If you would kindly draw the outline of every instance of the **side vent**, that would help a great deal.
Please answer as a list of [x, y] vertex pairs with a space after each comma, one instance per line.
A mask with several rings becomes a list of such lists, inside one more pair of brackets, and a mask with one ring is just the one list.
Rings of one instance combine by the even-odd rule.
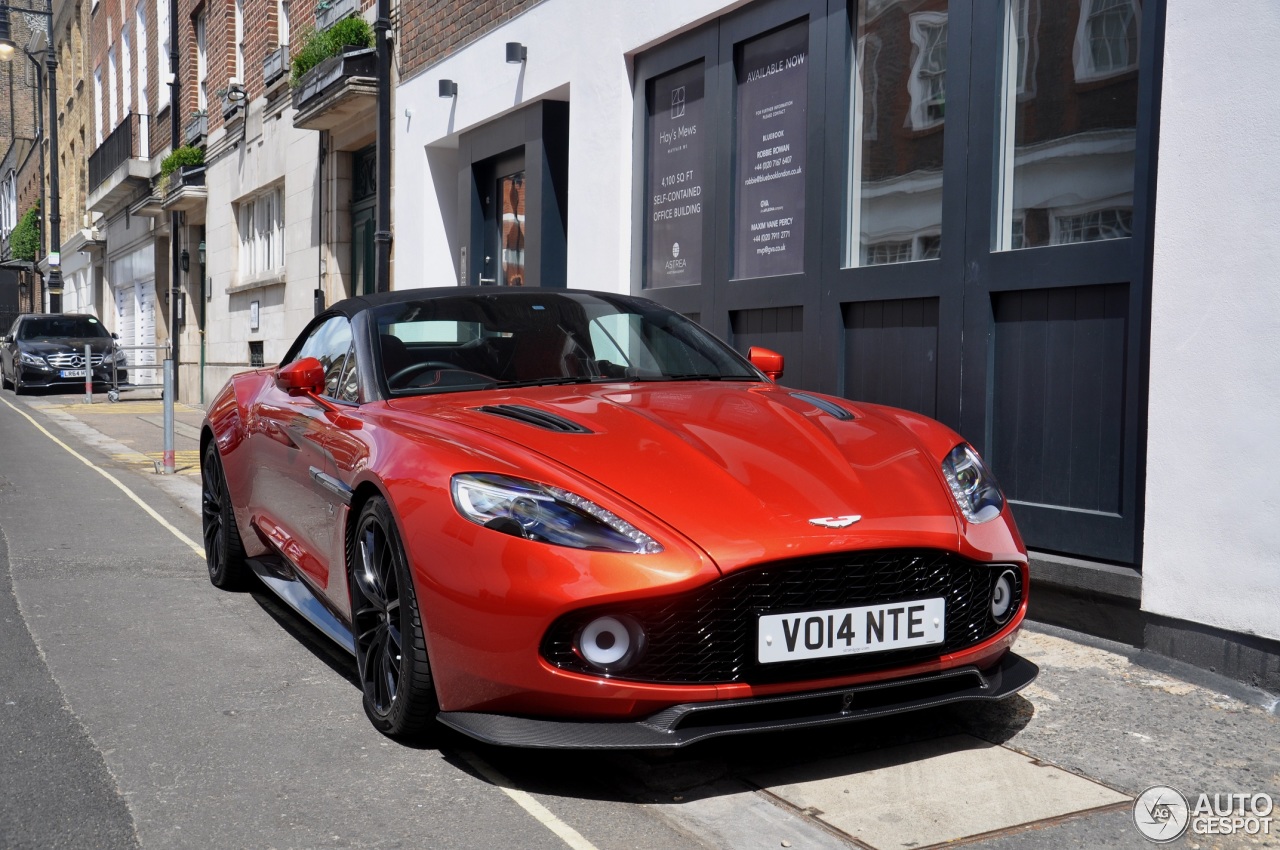
[[575, 422], [552, 413], [523, 405], [504, 404], [483, 406], [473, 409], [480, 412], [509, 419], [546, 430], [562, 433], [588, 434], [593, 433], [590, 429]]
[[802, 392], [792, 392], [792, 397], [808, 403], [839, 420], [846, 421], [856, 418], [851, 412], [828, 400]]

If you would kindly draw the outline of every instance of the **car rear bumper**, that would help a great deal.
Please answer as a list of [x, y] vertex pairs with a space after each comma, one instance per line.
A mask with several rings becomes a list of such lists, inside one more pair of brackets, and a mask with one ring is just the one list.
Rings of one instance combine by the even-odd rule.
[[437, 717], [442, 723], [472, 738], [491, 744], [531, 748], [582, 749], [652, 749], [677, 748], [708, 738], [737, 734], [819, 726], [861, 720], [962, 701], [1006, 699], [1031, 683], [1039, 672], [1035, 664], [1009, 651], [997, 664], [986, 670], [965, 666], [919, 676], [802, 693], [675, 705], [635, 722], [608, 722], [542, 719], [473, 712], [441, 712]]

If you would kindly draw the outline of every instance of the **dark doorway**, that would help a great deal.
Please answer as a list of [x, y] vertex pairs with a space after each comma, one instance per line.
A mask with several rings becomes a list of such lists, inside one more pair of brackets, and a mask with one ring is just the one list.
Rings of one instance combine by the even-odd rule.
[[540, 286], [566, 286], [568, 125], [569, 105], [559, 101], [541, 101], [462, 135], [459, 144], [460, 177], [459, 220], [470, 223], [456, 260], [459, 278], [465, 285]]
[[376, 163], [375, 146], [371, 145], [352, 154], [352, 204], [351, 209], [352, 231], [352, 295], [372, 294], [375, 290], [375, 274], [376, 246], [374, 238], [376, 227]]

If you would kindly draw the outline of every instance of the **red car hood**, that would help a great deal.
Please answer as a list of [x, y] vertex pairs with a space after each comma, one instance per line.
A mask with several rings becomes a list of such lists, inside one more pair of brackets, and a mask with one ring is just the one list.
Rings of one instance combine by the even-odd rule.
[[[567, 466], [648, 511], [701, 546], [725, 572], [762, 561], [855, 549], [908, 546], [955, 549], [960, 531], [955, 509], [938, 464], [907, 428], [878, 410], [834, 399], [856, 416], [843, 422], [781, 387], [743, 383], [683, 382], [666, 384], [590, 385], [523, 390], [519, 396], [493, 392], [438, 395], [393, 401], [390, 406], [397, 411], [447, 419], [504, 438]], [[591, 433], [559, 433], [477, 409], [506, 403], [554, 414], [590, 429]]]

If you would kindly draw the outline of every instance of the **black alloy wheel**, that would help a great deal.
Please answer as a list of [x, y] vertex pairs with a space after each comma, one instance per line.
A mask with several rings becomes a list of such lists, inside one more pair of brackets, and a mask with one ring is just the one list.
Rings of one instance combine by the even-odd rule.
[[15, 364], [12, 383], [16, 395], [25, 395], [28, 391], [24, 385], [22, 379], [21, 369]]
[[243, 546], [235, 520], [224, 473], [215, 441], [210, 440], [202, 456], [201, 474], [202, 486], [202, 530], [208, 570], [211, 583], [222, 590], [241, 590], [248, 585], [251, 573], [245, 560]]
[[366, 503], [360, 513], [348, 551], [354, 640], [365, 711], [374, 727], [388, 736], [399, 738], [420, 738], [425, 734], [429, 723], [438, 710], [417, 602], [403, 547], [391, 511], [384, 500], [375, 496]]
[[2, 365], [0, 365], [0, 388], [5, 389], [10, 388], [13, 384], [9, 378], [7, 372], [4, 370]]

